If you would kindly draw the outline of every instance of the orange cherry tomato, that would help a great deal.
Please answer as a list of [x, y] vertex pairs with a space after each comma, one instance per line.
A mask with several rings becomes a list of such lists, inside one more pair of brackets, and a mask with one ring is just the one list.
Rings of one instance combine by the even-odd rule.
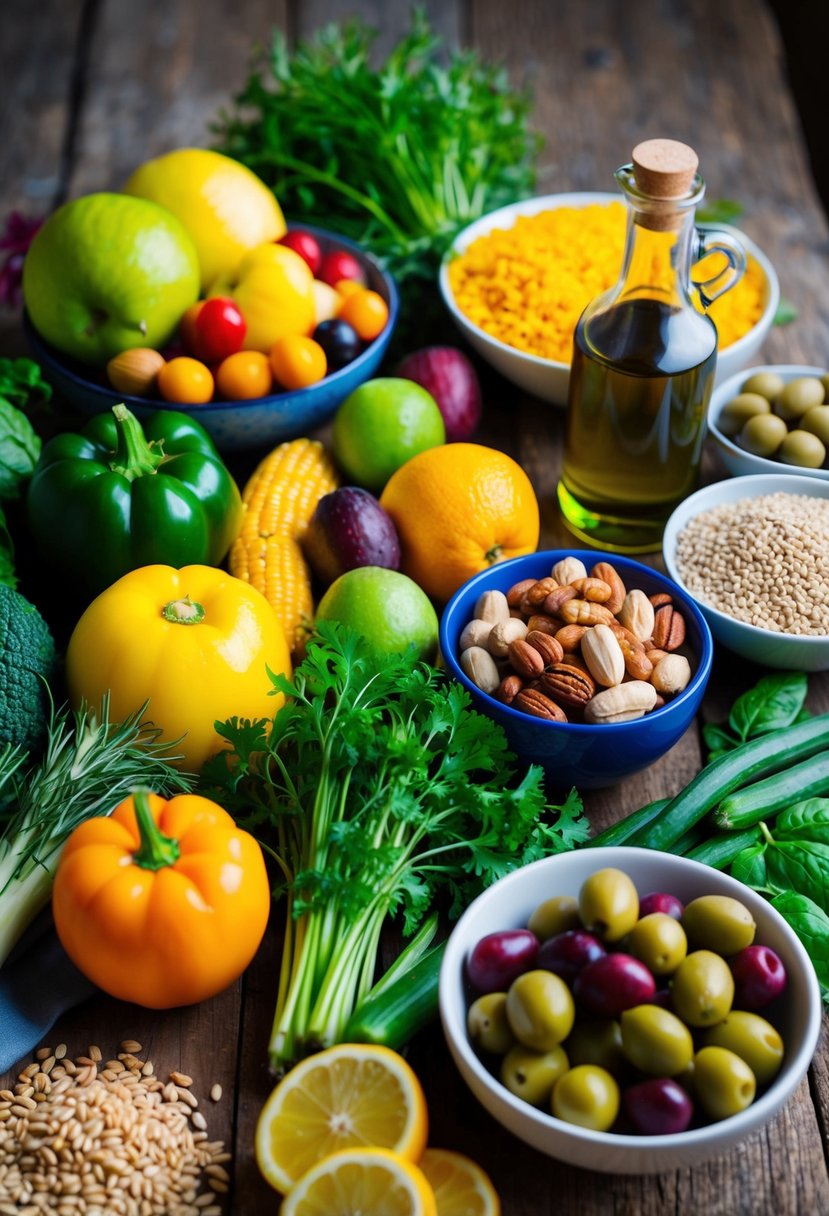
[[185, 349], [192, 354], [195, 354], [197, 341], [195, 323], [198, 316], [206, 301], [198, 300], [183, 312], [180, 320], [178, 330], [180, 339]]
[[323, 379], [327, 370], [327, 361], [325, 353], [320, 344], [310, 338], [300, 335], [287, 335], [274, 343], [270, 353], [270, 362], [275, 378], [285, 389], [292, 390], [307, 387]]
[[214, 390], [214, 379], [209, 367], [197, 360], [184, 355], [168, 361], [160, 370], [157, 377], [158, 387], [162, 397], [167, 401], [184, 404], [203, 404], [211, 400]]
[[272, 390], [273, 374], [268, 356], [261, 352], [251, 350], [237, 352], [225, 358], [219, 365], [216, 372], [216, 385], [221, 396], [230, 401], [255, 399], [265, 396]]
[[337, 292], [344, 300], [352, 295], [364, 292], [366, 289], [364, 284], [358, 280], [350, 279], [342, 279], [337, 281], [334, 287]]
[[388, 321], [388, 306], [379, 294], [370, 290], [363, 290], [348, 296], [339, 312], [339, 318], [349, 323], [363, 341], [371, 341], [383, 331]]

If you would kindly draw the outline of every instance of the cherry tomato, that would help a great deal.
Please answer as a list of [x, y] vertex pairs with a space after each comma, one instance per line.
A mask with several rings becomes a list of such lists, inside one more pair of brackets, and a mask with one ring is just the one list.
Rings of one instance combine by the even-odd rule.
[[185, 404], [202, 404], [211, 400], [214, 390], [213, 376], [207, 366], [195, 359], [186, 356], [182, 356], [171, 360], [160, 369], [157, 379], [158, 387], [162, 397], [167, 401]]
[[341, 279], [335, 285], [335, 290], [343, 302], [349, 296], [365, 291], [367, 287], [361, 282], [354, 279]]
[[225, 297], [218, 296], [205, 299], [194, 321], [194, 328], [196, 344], [195, 353], [202, 361], [210, 363], [218, 362], [240, 350], [244, 340], [247, 329], [246, 321], [234, 300]]
[[293, 250], [301, 256], [311, 269], [312, 273], [316, 278], [322, 262], [322, 253], [318, 242], [313, 235], [303, 230], [296, 229], [288, 231], [280, 238], [279, 243]]
[[271, 367], [277, 382], [286, 389], [292, 390], [307, 387], [323, 379], [327, 370], [327, 360], [323, 349], [314, 339], [299, 335], [286, 335], [275, 343], [271, 349], [270, 356]]
[[221, 396], [230, 401], [255, 399], [265, 396], [271, 391], [273, 380], [271, 365], [268, 356], [259, 351], [240, 351], [225, 358], [220, 364], [216, 372], [216, 385]]
[[333, 318], [322, 322], [314, 329], [312, 337], [321, 346], [325, 353], [329, 370], [336, 370], [353, 361], [362, 349], [362, 342], [353, 327], [339, 318]]
[[388, 320], [389, 311], [385, 301], [377, 292], [366, 290], [351, 294], [345, 301], [338, 315], [342, 320], [351, 325], [361, 339], [365, 341], [372, 341], [383, 331]]
[[195, 355], [197, 344], [195, 325], [196, 320], [206, 301], [200, 299], [184, 311], [180, 320], [178, 330], [180, 341], [185, 351]]
[[353, 280], [365, 285], [365, 276], [360, 264], [354, 256], [343, 250], [329, 252], [323, 258], [317, 277], [334, 287], [342, 279]]

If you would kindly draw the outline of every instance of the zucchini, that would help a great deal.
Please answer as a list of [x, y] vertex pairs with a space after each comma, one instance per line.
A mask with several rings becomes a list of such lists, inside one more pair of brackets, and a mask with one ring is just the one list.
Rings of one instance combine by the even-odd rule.
[[384, 984], [381, 991], [372, 990], [354, 1011], [343, 1032], [342, 1041], [378, 1044], [397, 1050], [404, 1046], [415, 1034], [437, 1016], [439, 974], [446, 943], [443, 942], [426, 953], [413, 965], [388, 984]]
[[641, 827], [651, 822], [671, 801], [667, 798], [662, 798], [647, 804], [605, 829], [593, 838], [586, 842], [585, 847], [594, 847], [615, 846], [627, 844], [635, 832]]
[[718, 833], [684, 854], [687, 858], [698, 861], [718, 870], [727, 868], [743, 850], [761, 842], [763, 833], [757, 825], [740, 831]]
[[740, 789], [721, 801], [714, 814], [715, 821], [723, 828], [729, 830], [747, 827], [796, 802], [829, 792], [829, 751], [824, 751], [778, 773]]
[[685, 788], [676, 795], [659, 815], [641, 828], [626, 843], [670, 852], [674, 844], [692, 827], [736, 789], [784, 769], [829, 747], [829, 714], [823, 714], [785, 728], [765, 734], [740, 745], [719, 757], [700, 771]]

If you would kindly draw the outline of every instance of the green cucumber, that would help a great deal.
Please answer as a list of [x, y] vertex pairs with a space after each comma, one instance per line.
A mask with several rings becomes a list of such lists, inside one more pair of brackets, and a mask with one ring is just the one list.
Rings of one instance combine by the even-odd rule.
[[354, 1012], [345, 1027], [342, 1038], [344, 1042], [361, 1042], [383, 1045], [399, 1051], [419, 1030], [436, 1018], [438, 1011], [438, 986], [440, 969], [446, 943], [443, 942], [426, 953], [414, 964], [378, 992], [372, 990]]
[[667, 798], [662, 798], [647, 804], [610, 826], [588, 841], [584, 847], [594, 847], [615, 846], [627, 844], [632, 836], [638, 829], [651, 822], [671, 801]]
[[829, 750], [822, 752], [771, 776], [740, 789], [721, 801], [713, 816], [720, 827], [729, 830], [743, 828], [759, 823], [762, 819], [799, 801], [829, 792]]
[[777, 731], [773, 731], [742, 744], [721, 756], [705, 767], [668, 805], [657, 817], [644, 825], [625, 843], [671, 852], [674, 844], [692, 827], [736, 789], [784, 769], [829, 747], [829, 714], [823, 714]]
[[763, 837], [759, 826], [754, 826], [741, 831], [718, 833], [684, 854], [687, 858], [698, 861], [718, 870], [727, 868], [743, 850], [759, 843]]

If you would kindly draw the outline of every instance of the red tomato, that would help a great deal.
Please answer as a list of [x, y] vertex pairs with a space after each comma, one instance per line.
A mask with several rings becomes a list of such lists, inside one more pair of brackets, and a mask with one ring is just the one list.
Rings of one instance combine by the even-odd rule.
[[180, 319], [178, 331], [180, 340], [184, 350], [191, 355], [195, 354], [197, 340], [195, 326], [196, 319], [204, 305], [205, 301], [199, 300], [185, 310]]
[[209, 363], [216, 363], [241, 349], [247, 329], [246, 321], [234, 300], [224, 297], [217, 296], [206, 299], [194, 320], [194, 327], [196, 348], [195, 352], [202, 361]]
[[291, 249], [300, 255], [310, 268], [315, 278], [322, 262], [322, 253], [318, 242], [313, 235], [305, 231], [296, 229], [288, 231], [280, 238], [279, 243]]
[[354, 256], [343, 250], [339, 250], [326, 254], [322, 261], [317, 277], [333, 287], [342, 280], [353, 280], [365, 285], [365, 277], [362, 267]]

